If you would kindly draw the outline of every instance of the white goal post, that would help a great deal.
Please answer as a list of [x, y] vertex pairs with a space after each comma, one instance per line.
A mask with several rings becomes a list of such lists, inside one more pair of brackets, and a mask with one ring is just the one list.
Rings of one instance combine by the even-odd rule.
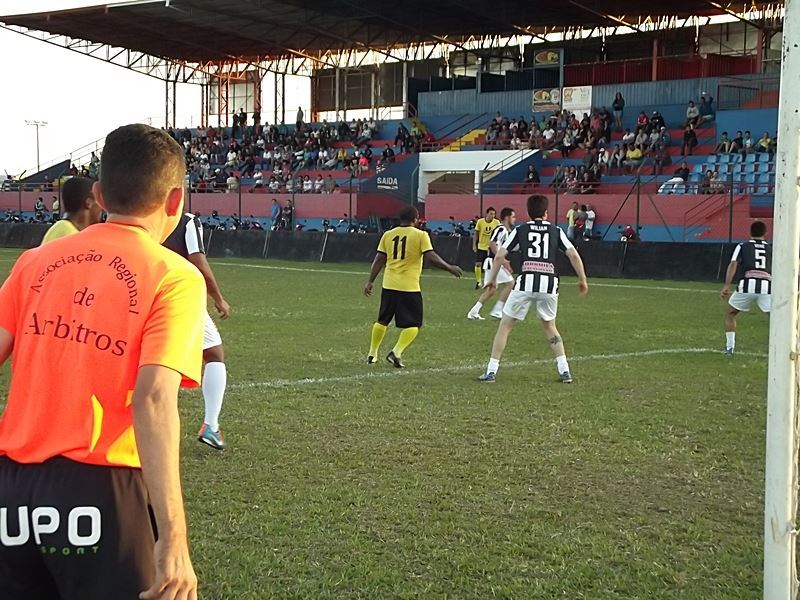
[[799, 194], [800, 154], [800, 0], [786, 0], [782, 48], [782, 64], [777, 138], [775, 203], [774, 208], [772, 282], [772, 312], [770, 321], [766, 445], [764, 544], [764, 600], [794, 600], [797, 596], [796, 559], [795, 555], [798, 484], [798, 372], [800, 365], [798, 354], [798, 279], [800, 273], [800, 199]]

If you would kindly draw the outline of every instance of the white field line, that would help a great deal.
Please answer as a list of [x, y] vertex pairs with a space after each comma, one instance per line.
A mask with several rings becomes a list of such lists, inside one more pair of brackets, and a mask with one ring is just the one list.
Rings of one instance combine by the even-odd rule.
[[[367, 267], [363, 272], [355, 271], [328, 269], [321, 269], [277, 266], [273, 265], [266, 265], [243, 263], [233, 263], [213, 260], [209, 262], [213, 265], [283, 271], [293, 271], [311, 273], [324, 273], [348, 275], [357, 275], [365, 277], [368, 273]], [[717, 290], [713, 290], [698, 288], [691, 288], [660, 286], [653, 286], [634, 284], [623, 284], [601, 283], [596, 280], [590, 280], [590, 287], [599, 287], [633, 289], [664, 291], [711, 293], [717, 294]], [[441, 275], [426, 275], [426, 277], [443, 277], [452, 278], [451, 276]]]
[[[385, 370], [359, 373], [350, 375], [293, 379], [277, 379], [259, 382], [241, 382], [228, 387], [233, 390], [294, 387], [299, 386], [359, 382], [398, 377], [402, 376], [427, 375], [443, 373], [457, 373], [471, 371], [475, 371], [476, 376], [482, 372], [485, 367], [485, 363], [479, 364], [467, 364], [403, 370]], [[608, 354], [599, 354], [569, 357], [570, 362], [606, 361], [655, 356], [685, 354], [720, 354], [719, 350], [707, 348], [666, 348], [645, 351]], [[532, 360], [501, 363], [501, 376], [504, 369], [537, 365], [554, 364], [554, 359], [534, 359]], [[768, 355], [761, 353], [737, 353], [738, 356], [764, 358]], [[364, 369], [380, 368], [380, 365], [370, 366], [364, 364]]]

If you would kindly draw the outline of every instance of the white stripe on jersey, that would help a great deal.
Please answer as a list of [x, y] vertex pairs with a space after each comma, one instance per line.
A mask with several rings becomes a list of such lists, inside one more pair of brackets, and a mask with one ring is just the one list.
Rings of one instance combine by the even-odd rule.
[[771, 292], [771, 283], [769, 279], [749, 278], [743, 278], [738, 283], [737, 290], [739, 293], [756, 294], [769, 295]]
[[190, 213], [186, 213], [186, 216], [190, 217], [186, 223], [184, 235], [188, 255], [204, 252], [202, 237], [202, 222]]
[[541, 275], [539, 278], [539, 285], [537, 291], [541, 293], [548, 293], [550, 277], [546, 275]]

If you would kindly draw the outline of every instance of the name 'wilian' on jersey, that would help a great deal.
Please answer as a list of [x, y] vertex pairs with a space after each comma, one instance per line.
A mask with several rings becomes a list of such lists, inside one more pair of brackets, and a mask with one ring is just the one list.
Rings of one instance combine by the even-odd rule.
[[558, 251], [565, 252], [574, 247], [562, 229], [546, 221], [536, 220], [521, 225], [511, 232], [503, 245], [509, 252], [519, 251], [521, 256], [521, 268], [514, 287], [515, 290], [536, 293], [558, 294], [559, 280], [556, 264], [556, 259]]
[[737, 261], [737, 276], [738, 282], [737, 291], [741, 293], [771, 294], [771, 265], [772, 249], [768, 242], [761, 240], [751, 240], [738, 244], [732, 255], [731, 262]]

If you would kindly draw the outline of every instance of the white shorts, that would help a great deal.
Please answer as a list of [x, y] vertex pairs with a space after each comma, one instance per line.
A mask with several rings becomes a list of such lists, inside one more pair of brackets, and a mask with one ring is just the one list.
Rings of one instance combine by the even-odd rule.
[[554, 321], [557, 315], [558, 303], [558, 295], [538, 292], [529, 292], [513, 290], [507, 300], [503, 310], [503, 314], [516, 320], [524, 320], [531, 306], [535, 303], [538, 318], [543, 321]]
[[757, 304], [760, 310], [765, 313], [771, 312], [771, 294], [761, 294], [734, 292], [730, 297], [728, 302], [731, 307], [739, 311], [745, 312], [749, 311], [753, 304]]
[[[501, 268], [498, 273], [496, 281], [497, 286], [514, 282], [514, 278], [505, 268]], [[484, 287], [489, 284], [490, 274], [490, 270], [486, 270], [484, 276]]]
[[222, 345], [222, 340], [217, 327], [207, 310], [205, 315], [204, 326], [203, 346], [202, 349], [205, 350]]

